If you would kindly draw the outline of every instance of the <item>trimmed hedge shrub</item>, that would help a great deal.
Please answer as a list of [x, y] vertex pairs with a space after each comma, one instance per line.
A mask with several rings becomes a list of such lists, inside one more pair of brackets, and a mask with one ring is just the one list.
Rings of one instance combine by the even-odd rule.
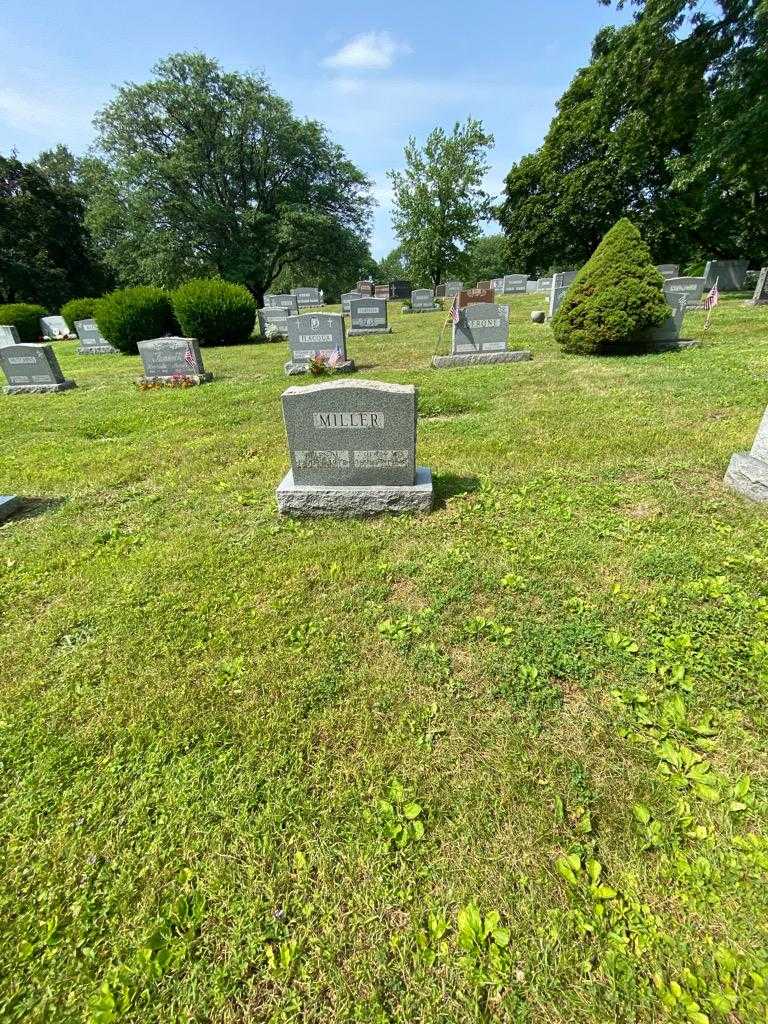
[[39, 341], [41, 337], [40, 318], [46, 315], [47, 311], [44, 307], [34, 304], [18, 303], [0, 305], [0, 325], [16, 327], [22, 343], [33, 343]]
[[672, 314], [663, 296], [663, 279], [651, 260], [650, 251], [637, 228], [625, 217], [608, 231], [569, 289], [552, 321], [554, 337], [566, 352], [584, 354], [607, 353], [614, 349], [640, 343], [651, 328], [661, 325]]
[[248, 341], [254, 329], [256, 305], [250, 293], [244, 286], [217, 279], [201, 279], [190, 280], [172, 293], [171, 300], [174, 313], [184, 336], [196, 338], [201, 345], [221, 343], [228, 344]]
[[100, 332], [115, 347], [126, 353], [137, 353], [137, 342], [163, 336], [176, 328], [168, 293], [159, 288], [148, 286], [140, 286], [113, 291], [95, 302], [93, 314]]
[[69, 301], [60, 308], [60, 313], [74, 333], [76, 321], [94, 318], [93, 317], [95, 306], [99, 300], [95, 298], [77, 298]]

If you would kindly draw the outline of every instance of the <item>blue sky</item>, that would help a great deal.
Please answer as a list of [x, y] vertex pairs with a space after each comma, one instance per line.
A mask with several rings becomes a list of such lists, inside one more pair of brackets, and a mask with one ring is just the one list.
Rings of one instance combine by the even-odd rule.
[[5, 0], [0, 28], [0, 152], [16, 149], [25, 160], [61, 141], [80, 154], [93, 142], [92, 117], [122, 82], [147, 80], [154, 62], [173, 51], [202, 50], [229, 68], [264, 72], [276, 91], [292, 101], [298, 115], [320, 119], [353, 159], [374, 181], [378, 202], [372, 242], [375, 257], [382, 257], [396, 244], [391, 229], [386, 169], [401, 166], [403, 147], [411, 134], [421, 141], [437, 123], [446, 127], [471, 115], [480, 119], [496, 138], [487, 188], [497, 194], [511, 163], [540, 144], [553, 113], [555, 101], [588, 58], [592, 37], [604, 23], [624, 23], [629, 18], [591, 0], [489, 0], [475, 6], [450, 0], [393, 0], [380, 4], [286, 0], [269, 4], [256, 0], [132, 0], [127, 4], [110, 0]]

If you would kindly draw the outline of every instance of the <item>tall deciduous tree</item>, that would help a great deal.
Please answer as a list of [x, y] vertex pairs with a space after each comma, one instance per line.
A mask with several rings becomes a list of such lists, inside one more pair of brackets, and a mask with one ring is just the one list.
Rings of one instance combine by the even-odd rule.
[[466, 248], [480, 236], [480, 224], [491, 217], [491, 202], [481, 185], [488, 168], [487, 153], [494, 141], [493, 136], [485, 132], [481, 123], [469, 117], [464, 125], [456, 123], [450, 135], [440, 128], [433, 129], [421, 150], [412, 137], [405, 149], [405, 170], [389, 172], [395, 199], [393, 222], [403, 249], [416, 277], [426, 279], [436, 288], [444, 274], [461, 265]]
[[349, 250], [348, 234], [367, 235], [371, 207], [370, 182], [329, 139], [320, 123], [296, 119], [288, 102], [275, 95], [260, 76], [224, 72], [217, 62], [201, 54], [175, 54], [157, 64], [154, 79], [144, 84], [126, 84], [97, 118], [101, 161], [89, 167], [92, 192], [88, 219], [95, 232], [109, 241], [110, 260], [127, 284], [144, 280], [168, 286], [195, 274], [212, 272], [246, 285], [261, 304], [265, 290], [290, 267], [316, 267], [316, 274], [336, 271]]
[[468, 280], [474, 282], [500, 277], [510, 270], [511, 265], [509, 260], [507, 240], [503, 234], [497, 233], [480, 237], [470, 247], [467, 253], [466, 274]]

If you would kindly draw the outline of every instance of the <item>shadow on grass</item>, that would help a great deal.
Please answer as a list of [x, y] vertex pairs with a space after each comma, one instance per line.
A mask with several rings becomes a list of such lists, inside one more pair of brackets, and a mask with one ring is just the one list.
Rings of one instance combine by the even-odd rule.
[[30, 497], [20, 497], [21, 504], [4, 522], [18, 521], [39, 516], [52, 511], [56, 509], [65, 503], [67, 499], [62, 497], [52, 498], [30, 496]]
[[447, 500], [454, 497], [475, 492], [481, 487], [479, 478], [472, 476], [462, 476], [455, 474], [448, 473], [433, 475], [433, 484], [435, 495], [435, 508], [445, 508]]

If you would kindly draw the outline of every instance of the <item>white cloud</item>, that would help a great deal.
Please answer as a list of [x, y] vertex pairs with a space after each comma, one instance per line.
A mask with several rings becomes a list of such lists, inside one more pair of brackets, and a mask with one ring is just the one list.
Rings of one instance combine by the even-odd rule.
[[322, 61], [327, 67], [363, 70], [384, 70], [391, 67], [397, 55], [412, 52], [410, 46], [396, 40], [387, 31], [379, 32], [374, 31], [354, 37], [336, 52]]

